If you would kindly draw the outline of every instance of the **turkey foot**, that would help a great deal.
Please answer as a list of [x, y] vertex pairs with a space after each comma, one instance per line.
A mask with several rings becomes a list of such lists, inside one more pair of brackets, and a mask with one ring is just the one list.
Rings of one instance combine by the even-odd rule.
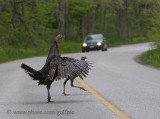
[[51, 102], [52, 102], [51, 99], [51, 97], [47, 97], [48, 103]]
[[63, 86], [64, 86], [63, 89], [63, 93], [61, 93], [65, 96], [68, 96], [70, 94], [66, 94], [65, 91], [65, 86], [67, 82], [69, 79], [70, 78], [67, 78], [64, 83]]
[[78, 88], [81, 90], [88, 91], [82, 87], [77, 86], [73, 85], [73, 80], [71, 80], [71, 87]]
[[66, 94], [65, 92], [61, 93], [65, 96], [69, 96], [71, 94]]
[[88, 91], [82, 87], [76, 86], [75, 86], [72, 84], [71, 83], [71, 87], [78, 88], [81, 90]]
[[54, 102], [52, 101], [51, 100], [50, 92], [49, 89], [50, 91], [50, 86], [46, 86], [48, 94], [47, 100], [48, 98], [48, 103], [50, 102]]
[[46, 103], [51, 103], [55, 101], [51, 101], [51, 97], [47, 97], [48, 102]]
[[82, 90], [87, 91], [87, 90], [82, 87], [79, 87], [81, 91]]

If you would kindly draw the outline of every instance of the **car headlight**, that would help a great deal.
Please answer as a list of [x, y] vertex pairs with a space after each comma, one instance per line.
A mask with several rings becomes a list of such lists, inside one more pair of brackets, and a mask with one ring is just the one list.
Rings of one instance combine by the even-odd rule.
[[83, 43], [83, 47], [86, 47], [87, 45], [87, 43]]
[[100, 46], [103, 44], [101, 42], [97, 42], [97, 45]]

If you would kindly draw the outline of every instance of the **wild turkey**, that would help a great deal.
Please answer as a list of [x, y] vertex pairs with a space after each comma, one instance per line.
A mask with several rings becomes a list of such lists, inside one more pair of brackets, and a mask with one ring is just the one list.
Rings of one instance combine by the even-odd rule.
[[[75, 77], [72, 78], [68, 77], [64, 82], [63, 87], [64, 85], [63, 89], [63, 93], [61, 93], [65, 95], [66, 96], [70, 94], [66, 94], [65, 91], [65, 86], [68, 80], [72, 81], [71, 82], [71, 87], [78, 88], [81, 90], [87, 91], [82, 87], [78, 86], [75, 86], [73, 83], [73, 82], [76, 77], [78, 77], [76, 74]], [[82, 59], [80, 60], [85, 60], [86, 58], [86, 56], [84, 56], [80, 58]]]
[[55, 42], [54, 42], [49, 51], [49, 53], [47, 57], [45, 65], [43, 66], [41, 70], [36, 71], [36, 70], [27, 65], [22, 63], [21, 66], [21, 68], [25, 70], [28, 75], [34, 80], [39, 80], [38, 85], [46, 85], [46, 86], [48, 93], [48, 102], [52, 101], [51, 100], [50, 91], [50, 87], [54, 80], [59, 80], [65, 78], [73, 79], [78, 76], [83, 79], [84, 76], [85, 78], [87, 74], [88, 75], [91, 65], [87, 62], [83, 60], [78, 60], [73, 58], [65, 57], [61, 57], [59, 54], [58, 50], [58, 46], [57, 44], [63, 37], [60, 33], [56, 38]]

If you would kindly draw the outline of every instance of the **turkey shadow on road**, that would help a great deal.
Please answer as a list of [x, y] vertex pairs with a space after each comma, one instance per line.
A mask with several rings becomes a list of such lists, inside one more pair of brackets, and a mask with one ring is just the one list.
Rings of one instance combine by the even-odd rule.
[[69, 96], [82, 96], [87, 95], [91, 95], [91, 93], [87, 92], [89, 93], [81, 94], [75, 94], [77, 93], [73, 94], [69, 94]]
[[83, 94], [77, 93], [67, 94], [67, 96], [56, 94], [58, 95], [54, 95], [54, 96], [59, 97], [65, 97], [63, 98], [67, 97], [65, 98], [69, 97], [67, 98], [74, 96], [87, 96], [92, 95], [92, 94], [88, 92], [87, 94], [87, 92]]
[[54, 101], [55, 104], [59, 104], [62, 103], [66, 104], [73, 103], [84, 103], [93, 102], [93, 100], [65, 100], [67, 101], [63, 100], [65, 101], [61, 100], [63, 101]]
[[48, 104], [66, 104], [79, 103], [84, 103], [95, 102], [95, 100], [91, 100], [93, 99], [89, 100], [60, 100], [62, 101], [56, 100], [51, 100], [53, 101], [48, 103], [47, 101], [41, 102], [37, 102], [39, 101], [35, 102], [36, 101], [32, 102], [25, 102], [20, 104], [25, 105], [36, 105], [43, 104], [41, 105]]

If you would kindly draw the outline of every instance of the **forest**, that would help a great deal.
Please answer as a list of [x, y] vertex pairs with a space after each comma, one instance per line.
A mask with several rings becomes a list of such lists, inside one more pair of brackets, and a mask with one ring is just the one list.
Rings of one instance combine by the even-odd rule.
[[[153, 41], [159, 44], [160, 38], [160, 0], [0, 0], [0, 53], [2, 57], [6, 52], [11, 53], [15, 47], [18, 54], [27, 54], [24, 50], [27, 49], [39, 48], [48, 47], [53, 41], [56, 35], [60, 33], [65, 36], [63, 40], [62, 45], [68, 46], [68, 43], [72, 44], [72, 50], [68, 52], [72, 52], [73, 50], [80, 51], [82, 41], [87, 34], [91, 34], [102, 33], [107, 40], [109, 47], [117, 43], [121, 44], [134, 43]], [[48, 49], [46, 49], [45, 53], [39, 55], [43, 55], [47, 53]], [[13, 48], [8, 51], [4, 51], [4, 49], [8, 50], [8, 48]], [[59, 49], [65, 51], [67, 48], [65, 49]], [[37, 52], [33, 55], [38, 55]], [[76, 50], [77, 46], [79, 49]], [[19, 48], [23, 48], [23, 51], [22, 50]], [[21, 50], [17, 50], [17, 48]]]
[[111, 42], [115, 42], [122, 39], [131, 41], [136, 40], [142, 40], [146, 39], [157, 40], [159, 39], [160, 23], [160, 0], [0, 0], [0, 46], [3, 47], [9, 46], [16, 47], [37, 47], [42, 44], [46, 44], [52, 42], [56, 34], [61, 33], [65, 36], [64, 41], [71, 42], [81, 42], [87, 34], [101, 33]]

